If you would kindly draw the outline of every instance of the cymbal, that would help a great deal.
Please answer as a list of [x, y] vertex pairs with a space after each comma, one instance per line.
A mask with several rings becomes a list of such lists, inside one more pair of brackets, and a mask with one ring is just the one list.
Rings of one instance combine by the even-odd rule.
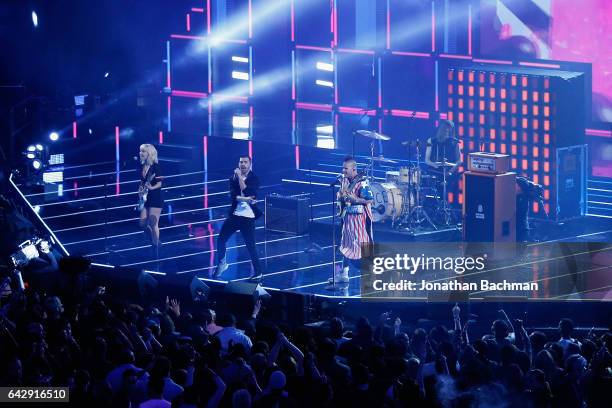
[[396, 164], [399, 162], [389, 159], [388, 159], [382, 156], [378, 156], [376, 157], [372, 157], [372, 160], [376, 162], [383, 163]]
[[390, 137], [376, 132], [375, 131], [363, 130], [358, 130], [354, 132], [358, 134], [361, 136], [372, 139], [376, 140], [380, 140], [387, 141], [391, 139]]
[[456, 163], [448, 162], [433, 162], [433, 164], [435, 164], [439, 166], [448, 167], [453, 167], [457, 164]]

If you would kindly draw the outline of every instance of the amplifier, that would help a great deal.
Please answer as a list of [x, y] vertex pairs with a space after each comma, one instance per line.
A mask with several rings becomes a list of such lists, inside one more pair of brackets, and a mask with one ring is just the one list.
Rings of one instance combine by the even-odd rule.
[[309, 232], [309, 218], [310, 198], [302, 196], [286, 196], [275, 194], [266, 195], [265, 208], [265, 230], [294, 233], [298, 236]]
[[468, 242], [516, 242], [516, 173], [494, 174], [486, 174], [475, 172], [465, 172], [463, 176], [464, 190], [463, 215], [464, 221], [463, 226], [464, 240]]
[[468, 158], [468, 170], [474, 172], [497, 174], [503, 174], [509, 171], [510, 162], [508, 155], [484, 152], [475, 152], [473, 153], [469, 153]]

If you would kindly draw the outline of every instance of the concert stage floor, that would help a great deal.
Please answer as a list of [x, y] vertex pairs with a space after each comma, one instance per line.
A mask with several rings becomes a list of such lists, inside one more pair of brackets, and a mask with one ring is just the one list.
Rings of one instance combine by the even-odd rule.
[[[138, 215], [134, 210], [138, 180], [137, 169], [127, 169], [117, 172], [115, 161], [65, 168], [62, 193], [20, 186], [25, 196], [71, 255], [84, 255], [96, 263], [171, 275], [192, 274], [203, 280], [210, 280], [214, 267], [217, 236], [229, 206], [227, 175], [231, 173], [231, 167], [218, 171], [182, 171], [166, 166], [164, 185], [165, 207], [160, 220], [162, 249], [158, 257], [154, 254], [138, 227]], [[305, 194], [311, 198], [311, 234], [297, 235], [265, 231], [263, 217], [256, 222], [257, 247], [264, 267], [263, 286], [306, 294], [359, 297], [361, 292], [359, 271], [352, 271], [349, 285], [334, 293], [324, 289], [332, 271], [332, 247], [330, 230], [332, 206], [329, 184], [341, 170], [340, 155], [329, 154], [306, 169], [286, 168], [267, 171], [254, 167], [262, 180], [261, 197], [272, 192], [290, 195]], [[539, 226], [547, 229], [548, 242], [612, 242], [612, 219], [585, 217], [559, 226]], [[375, 224], [375, 236], [379, 242], [392, 241], [414, 246], [424, 241], [451, 241], [461, 239], [457, 230], [413, 236], [393, 230], [387, 225]], [[227, 257], [230, 267], [222, 276], [222, 280], [245, 280], [250, 273], [250, 261], [241, 236], [236, 233], [228, 243]], [[533, 279], [552, 285], [560, 276], [553, 270], [544, 275], [530, 264], [521, 266], [520, 272], [526, 280]], [[571, 298], [611, 299], [610, 288], [589, 285], [585, 290], [574, 289]], [[605, 262], [593, 273], [593, 267], [575, 270], [578, 275], [612, 273], [612, 263]], [[502, 278], [507, 270], [499, 269], [482, 272], [482, 277], [493, 279]], [[385, 167], [376, 171], [375, 176], [383, 177]], [[546, 262], [543, 254], [535, 263]], [[414, 300], [428, 298], [419, 293]]]

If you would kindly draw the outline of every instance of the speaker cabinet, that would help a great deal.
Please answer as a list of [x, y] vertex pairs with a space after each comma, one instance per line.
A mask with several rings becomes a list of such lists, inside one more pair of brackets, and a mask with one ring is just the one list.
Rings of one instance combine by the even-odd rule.
[[463, 230], [464, 240], [468, 242], [515, 242], [516, 238], [516, 173], [494, 174], [477, 173], [467, 171], [463, 176], [465, 195], [463, 207]]
[[309, 227], [309, 208], [310, 202], [309, 198], [284, 196], [273, 194], [266, 196], [265, 226], [267, 230], [292, 233], [299, 235], [308, 233]]

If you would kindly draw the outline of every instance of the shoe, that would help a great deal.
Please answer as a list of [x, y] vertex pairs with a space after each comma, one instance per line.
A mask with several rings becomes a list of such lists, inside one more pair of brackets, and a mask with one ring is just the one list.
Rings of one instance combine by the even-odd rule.
[[[344, 284], [349, 283], [350, 279], [349, 278], [349, 267], [344, 267], [341, 272], [336, 274], [335, 279], [335, 283], [338, 284]], [[328, 280], [328, 284], [333, 284], [333, 280], [334, 279], [330, 278]]]
[[248, 280], [251, 282], [259, 282], [263, 279], [263, 275], [262, 272], [257, 273], [253, 273], [253, 274], [249, 276]]
[[221, 274], [229, 268], [229, 266], [223, 259], [217, 266], [214, 271], [213, 276], [215, 278], [217, 278], [221, 276]]

